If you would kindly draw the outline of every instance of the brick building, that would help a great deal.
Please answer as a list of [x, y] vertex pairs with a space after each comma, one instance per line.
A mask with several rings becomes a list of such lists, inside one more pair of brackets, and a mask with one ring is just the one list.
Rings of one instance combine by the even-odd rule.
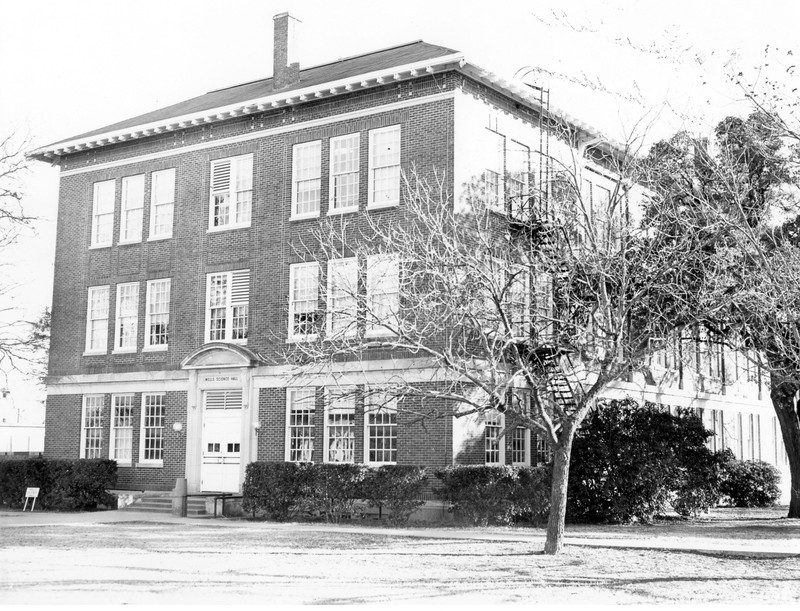
[[[301, 259], [296, 249], [321, 217], [370, 215], [390, 217], [401, 207], [400, 172], [414, 168], [435, 168], [449, 178], [453, 193], [477, 171], [496, 163], [499, 177], [510, 171], [510, 144], [529, 161], [542, 148], [542, 95], [516, 87], [471, 64], [458, 51], [418, 41], [301, 70], [289, 61], [291, 17], [276, 15], [273, 77], [216, 91], [41, 148], [31, 156], [60, 165], [61, 174], [44, 455], [51, 457], [112, 457], [119, 463], [119, 487], [134, 490], [167, 490], [185, 476], [190, 491], [239, 491], [246, 463], [256, 460], [344, 460], [374, 464], [396, 463], [437, 466], [487, 460], [483, 439], [494, 422], [463, 426], [448, 417], [422, 424], [389, 407], [366, 417], [363, 401], [335, 393], [322, 375], [298, 387], [280, 358], [284, 346], [307, 335], [306, 318], [318, 308], [320, 262]], [[740, 398], [688, 389], [657, 393], [661, 403], [704, 407], [706, 421], [716, 427], [729, 425], [743, 457], [781, 452], [768, 403], [753, 399], [759, 381], [748, 375]], [[374, 353], [354, 384], [377, 384], [399, 371], [414, 377], [417, 362]], [[386, 273], [368, 285], [385, 297], [393, 292]], [[529, 437], [518, 462], [537, 461]], [[492, 460], [512, 462], [510, 445]], [[502, 151], [488, 162], [479, 151]], [[641, 385], [626, 390], [642, 395]], [[391, 271], [391, 262], [375, 263]]]

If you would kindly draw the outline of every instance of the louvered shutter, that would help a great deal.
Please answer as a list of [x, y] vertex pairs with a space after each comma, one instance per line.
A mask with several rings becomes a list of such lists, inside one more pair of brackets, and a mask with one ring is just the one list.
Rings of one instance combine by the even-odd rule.
[[232, 272], [231, 291], [231, 306], [242, 305], [246, 305], [249, 303], [250, 271], [248, 270], [241, 270]]
[[229, 191], [231, 179], [231, 159], [226, 159], [212, 162], [212, 178], [211, 182], [212, 188], [212, 193], [218, 193], [222, 191]]
[[206, 400], [205, 405], [206, 409], [242, 409], [243, 395], [242, 390], [210, 390], [206, 392]]

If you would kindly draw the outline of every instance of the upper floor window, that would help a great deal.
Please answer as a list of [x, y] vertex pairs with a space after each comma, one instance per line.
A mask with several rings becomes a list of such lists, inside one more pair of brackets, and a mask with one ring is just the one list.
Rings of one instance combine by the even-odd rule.
[[319, 264], [316, 262], [295, 264], [290, 266], [289, 307], [289, 326], [288, 335], [290, 339], [312, 339], [318, 335], [318, 320]]
[[371, 334], [380, 334], [393, 333], [399, 322], [399, 279], [400, 273], [399, 256], [390, 254], [368, 255], [366, 262], [366, 296], [367, 324], [366, 333]]
[[[152, 172], [150, 216], [150, 225], [149, 240], [168, 238], [172, 237], [175, 194], [175, 168]], [[248, 208], [247, 216], [249, 224], [249, 196], [246, 204]], [[252, 171], [248, 173], [243, 169], [252, 182]]]
[[88, 288], [87, 313], [87, 323], [85, 348], [87, 353], [105, 353], [107, 350], [109, 307], [109, 286], [97, 286]]
[[251, 216], [253, 180], [253, 154], [248, 154], [235, 157], [211, 161], [211, 188], [209, 230], [250, 226]]
[[144, 175], [139, 175], [122, 178], [122, 199], [121, 214], [120, 243], [132, 243], [141, 241], [142, 235], [143, 212], [144, 204]]
[[504, 157], [505, 139], [502, 135], [488, 129], [486, 151], [486, 164], [484, 174], [484, 179], [487, 205], [491, 208], [502, 211], [505, 209]]
[[317, 140], [310, 142], [293, 145], [292, 184], [292, 218], [306, 218], [318, 216], [320, 211], [321, 167], [321, 141]]
[[100, 247], [111, 246], [113, 239], [114, 211], [115, 201], [115, 180], [110, 180], [94, 183], [91, 240], [91, 247]]
[[358, 262], [356, 257], [333, 259], [328, 261], [327, 294], [327, 306], [328, 310], [327, 327], [327, 336], [332, 337], [342, 335], [356, 334], [357, 328], [358, 271]]
[[507, 184], [508, 196], [510, 201], [512, 214], [520, 214], [525, 212], [529, 191], [530, 161], [530, 148], [524, 145], [509, 139], [507, 143], [506, 155], [507, 169]]
[[358, 210], [359, 174], [359, 153], [360, 135], [356, 133], [330, 139], [330, 200], [328, 214]]
[[394, 206], [399, 204], [400, 198], [400, 173], [401, 129], [399, 125], [369, 131], [369, 194], [368, 207]]
[[147, 288], [145, 318], [145, 332], [144, 349], [149, 350], [166, 350], [169, 342], [169, 318], [171, 279], [163, 279], [148, 281]]
[[250, 279], [250, 270], [233, 271], [208, 274], [207, 278], [206, 341], [246, 341], [248, 333], [248, 318]]
[[117, 287], [116, 311], [115, 328], [115, 335], [114, 352], [130, 352], [135, 351], [137, 347], [138, 325], [139, 282], [118, 284]]

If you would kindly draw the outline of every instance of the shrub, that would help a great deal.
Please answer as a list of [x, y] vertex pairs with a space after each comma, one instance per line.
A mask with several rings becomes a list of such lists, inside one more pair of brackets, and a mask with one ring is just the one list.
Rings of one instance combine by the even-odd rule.
[[392, 524], [397, 525], [406, 523], [413, 512], [424, 504], [421, 495], [427, 479], [427, 473], [423, 467], [395, 465], [386, 465], [369, 471], [363, 485], [363, 497], [368, 500], [370, 507], [379, 507], [379, 516], [383, 518], [383, 509], [387, 510], [386, 518]]
[[106, 491], [115, 486], [117, 477], [116, 461], [101, 459], [57, 460], [38, 458], [0, 463], [0, 500], [11, 507], [21, 507], [24, 503], [25, 488], [30, 487], [40, 488], [37, 505], [49, 509], [70, 511], [96, 508], [98, 504], [113, 506], [116, 498]]
[[650, 405], [641, 408], [632, 398], [620, 401], [613, 400], [602, 404], [587, 417], [577, 434], [573, 446], [569, 480], [568, 517], [574, 520], [626, 523], [635, 519], [641, 522], [650, 522], [657, 515], [666, 511], [671, 499], [676, 499], [677, 509], [686, 516], [716, 502], [718, 491], [715, 487], [716, 463], [712, 452], [704, 445], [712, 433], [705, 429], [700, 419], [689, 409], [674, 415]]
[[780, 497], [780, 490], [778, 485], [780, 481], [780, 473], [774, 466], [762, 461], [743, 461], [737, 460], [730, 454], [724, 466], [724, 474], [721, 485], [721, 490], [723, 494], [730, 498], [731, 504], [737, 507], [766, 507], [775, 505]]
[[517, 484], [514, 488], [512, 499], [514, 507], [514, 519], [539, 524], [546, 521], [549, 513], [550, 503], [552, 469], [550, 465], [526, 468], [519, 468], [517, 472]]
[[301, 507], [302, 499], [313, 465], [306, 463], [276, 462], [254, 462], [247, 465], [243, 487], [243, 510], [255, 514], [263, 511], [271, 519], [283, 521], [295, 516]]
[[352, 516], [356, 500], [362, 496], [362, 487], [368, 468], [362, 465], [341, 463], [333, 464], [324, 464], [309, 465], [308, 477], [305, 481], [301, 493], [300, 505], [304, 512], [324, 517], [327, 522], [339, 523], [342, 518]]

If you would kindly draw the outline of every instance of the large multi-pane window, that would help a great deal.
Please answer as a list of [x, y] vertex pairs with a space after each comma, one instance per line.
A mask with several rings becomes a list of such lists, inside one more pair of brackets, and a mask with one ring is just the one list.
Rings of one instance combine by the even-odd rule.
[[95, 353], [105, 353], [107, 350], [108, 328], [109, 308], [109, 286], [97, 286], [88, 288], [86, 342], [85, 346], [86, 352]]
[[246, 341], [248, 334], [250, 275], [249, 269], [208, 274], [207, 279], [206, 341]]
[[132, 460], [133, 416], [133, 395], [112, 395], [112, 411], [109, 455], [111, 459], [123, 464], [130, 464]]
[[[152, 172], [150, 218], [150, 227], [149, 240], [169, 238], [172, 236], [175, 195], [175, 168]], [[249, 175], [252, 182], [252, 171], [248, 174], [246, 164], [241, 164], [243, 174], [242, 181]], [[222, 196], [222, 189], [220, 189], [220, 196]], [[249, 211], [249, 203], [247, 205]]]
[[536, 464], [544, 464], [549, 463], [552, 459], [553, 453], [549, 442], [542, 432], [539, 432], [537, 436], [536, 453]]
[[399, 256], [391, 254], [379, 254], [366, 257], [366, 278], [367, 334], [379, 334], [392, 333], [398, 324], [399, 308], [399, 281], [400, 273]]
[[506, 155], [507, 177], [507, 186], [508, 196], [511, 203], [511, 212], [517, 216], [525, 212], [529, 190], [530, 160], [530, 148], [524, 145], [509, 139], [507, 143]]
[[80, 458], [93, 459], [102, 458], [102, 414], [104, 402], [104, 395], [85, 395], [83, 401], [81, 435], [80, 454]]
[[305, 218], [317, 216], [320, 210], [321, 176], [321, 141], [317, 140], [310, 142], [293, 145], [292, 186], [292, 218]]
[[171, 279], [167, 278], [148, 281], [147, 286], [145, 321], [145, 339], [144, 343], [145, 349], [154, 350], [166, 350], [169, 342], [169, 318]]
[[114, 350], [118, 352], [135, 351], [137, 347], [138, 325], [139, 282], [118, 284], [117, 287], [116, 311], [115, 328], [115, 337]]
[[341, 462], [352, 463], [355, 459], [355, 388], [351, 387], [327, 388], [326, 397], [325, 428], [325, 438], [324, 461], [329, 462]]
[[309, 462], [313, 460], [315, 423], [314, 424], [316, 388], [312, 387], [306, 388], [287, 388], [287, 422], [286, 445], [286, 460], [292, 462]]
[[368, 391], [365, 394], [364, 409], [365, 431], [365, 462], [372, 464], [392, 464], [397, 462], [397, 399], [382, 392]]
[[211, 161], [211, 190], [209, 224], [210, 230], [250, 226], [251, 217], [253, 181], [253, 154], [249, 154], [229, 158]]
[[504, 449], [500, 435], [503, 425], [503, 415], [499, 412], [495, 410], [487, 410], [484, 414], [484, 431], [485, 453], [485, 464], [504, 464]]
[[486, 135], [487, 142], [485, 152], [486, 158], [484, 174], [484, 180], [486, 203], [489, 207], [501, 211], [505, 209], [504, 157], [505, 141], [504, 136], [488, 129]]
[[295, 264], [290, 266], [289, 307], [289, 323], [288, 336], [292, 339], [307, 339], [315, 337], [318, 332], [318, 326], [319, 308], [318, 304], [319, 282], [319, 264], [316, 262]]
[[530, 332], [530, 288], [528, 267], [522, 266], [511, 266], [509, 271], [508, 284], [506, 294], [507, 298], [509, 322], [511, 327], [511, 333], [516, 337], [527, 336]]
[[141, 426], [139, 458], [140, 463], [159, 463], [163, 462], [164, 440], [165, 405], [165, 395], [161, 393], [144, 393], [142, 397]]
[[94, 183], [93, 194], [92, 226], [91, 237], [91, 247], [98, 247], [111, 246], [113, 239], [114, 211], [115, 201], [115, 180], [110, 180]]
[[333, 337], [345, 334], [354, 334], [357, 330], [358, 263], [358, 261], [356, 257], [328, 260], [327, 293], [327, 306], [328, 310], [327, 329], [327, 335]]
[[121, 214], [120, 243], [131, 243], [141, 241], [144, 203], [144, 187], [145, 179], [144, 175], [129, 176], [122, 179], [122, 197]]
[[330, 139], [330, 201], [328, 213], [344, 212], [358, 209], [359, 163], [359, 151], [360, 135], [356, 133]]
[[511, 449], [512, 454], [511, 459], [513, 465], [530, 465], [530, 456], [529, 452], [530, 446], [530, 430], [524, 427], [515, 427], [512, 432]]
[[400, 194], [401, 127], [398, 125], [369, 131], [369, 194], [368, 207], [374, 207], [391, 206], [399, 204]]

